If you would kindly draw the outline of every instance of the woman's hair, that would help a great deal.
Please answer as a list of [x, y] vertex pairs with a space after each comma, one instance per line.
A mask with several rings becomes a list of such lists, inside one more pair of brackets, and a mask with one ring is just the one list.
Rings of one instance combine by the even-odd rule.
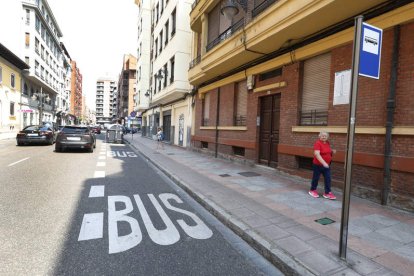
[[325, 131], [321, 130], [323, 131], [320, 131], [319, 135], [317, 136], [320, 137], [324, 134], [327, 135], [328, 139], [329, 137], [329, 132]]

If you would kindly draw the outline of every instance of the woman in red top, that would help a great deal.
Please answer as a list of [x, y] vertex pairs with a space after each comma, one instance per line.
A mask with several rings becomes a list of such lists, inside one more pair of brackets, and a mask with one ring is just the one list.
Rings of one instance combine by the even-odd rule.
[[331, 183], [330, 164], [332, 159], [332, 155], [336, 151], [331, 149], [330, 144], [328, 140], [329, 136], [329, 133], [325, 131], [321, 131], [319, 134], [319, 140], [316, 141], [313, 148], [314, 149], [313, 170], [313, 175], [311, 184], [311, 188], [309, 194], [313, 197], [318, 198], [319, 196], [317, 189], [319, 178], [322, 173], [324, 177], [325, 191], [322, 197], [333, 200], [336, 198], [331, 191]]

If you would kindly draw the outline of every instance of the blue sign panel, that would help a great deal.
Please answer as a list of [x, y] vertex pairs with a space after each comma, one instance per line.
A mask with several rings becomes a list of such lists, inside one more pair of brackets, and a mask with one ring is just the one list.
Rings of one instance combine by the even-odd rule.
[[360, 54], [359, 75], [374, 78], [379, 80], [380, 70], [381, 49], [382, 43], [382, 38], [383, 30], [368, 24], [364, 23], [362, 25], [362, 32]]

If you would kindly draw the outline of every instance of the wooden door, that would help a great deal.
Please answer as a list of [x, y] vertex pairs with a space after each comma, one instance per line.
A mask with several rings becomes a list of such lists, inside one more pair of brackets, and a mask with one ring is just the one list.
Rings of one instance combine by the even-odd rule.
[[270, 96], [262, 97], [260, 100], [260, 116], [259, 151], [259, 163], [264, 164], [271, 167], [277, 167], [278, 158], [277, 147], [279, 140], [280, 116], [280, 94]]

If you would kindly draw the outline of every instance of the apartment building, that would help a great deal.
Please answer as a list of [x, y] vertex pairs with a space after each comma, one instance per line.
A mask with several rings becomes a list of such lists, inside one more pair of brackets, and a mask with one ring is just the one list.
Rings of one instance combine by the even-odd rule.
[[69, 125], [74, 123], [75, 116], [71, 113], [71, 85], [72, 71], [71, 58], [68, 51], [62, 41], [60, 44], [63, 51], [63, 69], [64, 67], [63, 76], [64, 81], [62, 94], [57, 98], [56, 121], [58, 125]]
[[96, 113], [96, 123], [103, 126], [110, 123], [117, 118], [114, 114], [117, 113], [113, 111], [117, 109], [116, 103], [117, 101], [117, 83], [114, 78], [108, 77], [102, 77], [97, 80], [96, 85], [96, 99], [95, 103], [96, 103], [95, 107]]
[[[158, 1], [135, 1], [139, 8], [138, 29], [138, 38], [137, 89], [137, 110], [142, 112], [142, 134], [151, 138], [156, 132], [157, 127], [163, 127], [166, 142], [186, 147], [189, 142], [192, 119], [191, 96], [191, 87], [188, 81], [188, 68], [191, 57], [191, 36], [189, 15], [193, 1], [164, 0]], [[149, 48], [150, 56], [143, 56]], [[148, 38], [148, 29], [151, 33]], [[152, 23], [148, 27], [148, 22]]]
[[23, 117], [23, 126], [44, 121], [55, 122], [59, 96], [64, 93], [64, 81], [63, 77], [65, 70], [63, 59], [63, 51], [60, 44], [62, 33], [50, 7], [46, 0], [21, 0], [22, 12], [16, 16], [21, 22], [20, 34], [21, 40], [21, 45], [24, 45], [20, 55], [30, 67], [24, 79], [21, 107], [22, 110], [32, 110]]
[[80, 70], [77, 65], [76, 61], [72, 60], [71, 61], [71, 80], [70, 109], [70, 113], [74, 115], [76, 124], [80, 122], [80, 120], [82, 113], [82, 75], [80, 72]]
[[414, 186], [406, 184], [414, 182], [414, 96], [413, 83], [414, 65], [413, 58], [414, 4], [410, 1], [388, 1], [384, 0], [362, 1], [314, 1], [310, 0], [296, 1], [279, 0], [251, 1], [226, 1], [200, 0], [194, 2], [190, 16], [194, 42], [189, 73], [189, 82], [197, 88], [197, 97], [195, 101], [195, 123], [192, 133], [192, 143], [195, 148], [239, 161], [273, 167], [288, 173], [310, 178], [312, 173], [313, 144], [321, 130], [331, 132], [330, 140], [337, 152], [333, 158], [332, 170], [333, 185], [340, 189], [343, 185], [348, 123], [349, 97], [341, 98], [336, 88], [343, 78], [351, 68], [355, 17], [363, 14], [364, 21], [384, 30], [379, 79], [360, 77], [359, 86], [354, 147], [352, 190], [353, 194], [410, 211], [414, 211]]
[[29, 68], [27, 64], [0, 42], [0, 131], [3, 132], [21, 128], [24, 115], [25, 114], [29, 113], [29, 110], [21, 109], [19, 104], [22, 93], [22, 74], [23, 70], [27, 70]]
[[122, 70], [119, 76], [118, 84], [117, 105], [117, 114], [113, 114], [118, 118], [124, 119], [131, 120], [130, 115], [135, 109], [135, 102], [134, 97], [136, 89], [136, 78], [137, 58], [130, 54], [126, 54], [123, 58]]

